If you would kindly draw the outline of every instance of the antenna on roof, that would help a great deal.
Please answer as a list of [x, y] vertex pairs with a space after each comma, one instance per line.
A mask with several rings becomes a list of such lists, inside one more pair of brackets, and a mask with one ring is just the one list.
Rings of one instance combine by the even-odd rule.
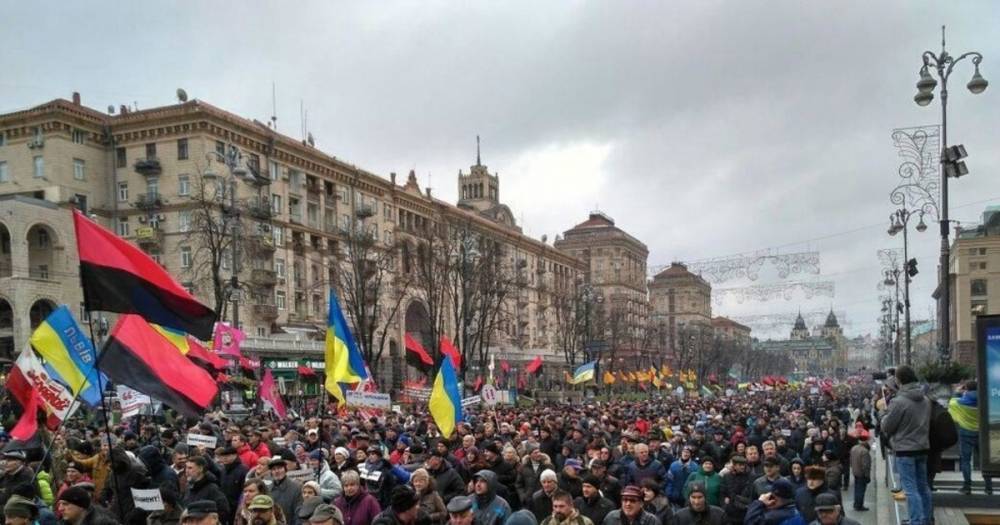
[[477, 166], [481, 166], [481, 162], [480, 143], [480, 136], [478, 135], [476, 136], [477, 148]]
[[277, 119], [276, 114], [276, 86], [275, 82], [272, 82], [272, 109], [271, 122], [272, 126], [271, 126], [274, 131], [277, 131], [277, 127], [276, 123]]
[[188, 95], [184, 89], [180, 88], [179, 87], [176, 91], [176, 95], [179, 102], [184, 103], [188, 101]]

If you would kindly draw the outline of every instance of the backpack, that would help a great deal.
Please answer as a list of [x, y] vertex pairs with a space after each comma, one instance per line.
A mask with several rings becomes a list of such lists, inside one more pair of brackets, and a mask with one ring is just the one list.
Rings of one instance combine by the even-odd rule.
[[928, 398], [930, 405], [929, 441], [931, 450], [940, 451], [944, 450], [954, 445], [958, 442], [958, 437], [956, 425], [948, 410], [935, 401]]

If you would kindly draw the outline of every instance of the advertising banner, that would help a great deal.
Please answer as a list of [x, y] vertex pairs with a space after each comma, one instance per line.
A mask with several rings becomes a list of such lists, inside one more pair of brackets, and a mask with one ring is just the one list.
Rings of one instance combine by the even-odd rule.
[[980, 444], [982, 463], [982, 471], [1000, 475], [1000, 315], [977, 316], [978, 389]]

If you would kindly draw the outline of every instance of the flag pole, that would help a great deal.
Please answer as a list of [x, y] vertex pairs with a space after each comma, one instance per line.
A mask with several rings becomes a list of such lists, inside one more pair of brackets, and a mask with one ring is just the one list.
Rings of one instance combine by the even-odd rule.
[[[100, 365], [103, 355], [103, 351], [100, 351], [95, 360], [95, 367], [101, 400], [101, 404], [108, 447], [109, 462], [111, 462], [111, 457], [113, 445], [111, 439], [110, 414], [107, 403], [105, 393], [105, 386], [100, 369]], [[111, 476], [115, 494], [116, 505], [119, 518], [122, 524], [126, 522], [125, 515], [122, 505], [122, 495], [118, 481], [118, 477], [112, 468]], [[85, 299], [85, 310], [88, 315], [88, 326], [92, 342], [96, 345], [98, 341], [94, 335], [93, 320], [93, 313], [89, 308], [89, 302], [85, 285], [83, 288]]]

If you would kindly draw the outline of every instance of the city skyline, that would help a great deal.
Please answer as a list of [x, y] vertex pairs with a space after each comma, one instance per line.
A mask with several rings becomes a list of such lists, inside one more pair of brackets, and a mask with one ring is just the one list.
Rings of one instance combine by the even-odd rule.
[[[95, 4], [61, 9], [68, 16], [50, 22], [47, 32], [117, 50], [115, 60], [67, 54], [67, 48], [23, 38], [4, 52], [11, 72], [5, 81], [4, 113], [79, 91], [90, 107], [137, 103], [140, 108], [171, 104], [175, 88], [235, 113], [265, 121], [272, 115], [272, 81], [276, 87], [278, 131], [298, 137], [300, 99], [308, 113], [308, 128], [322, 150], [384, 177], [416, 169], [421, 187], [432, 185], [435, 197], [457, 202], [457, 172], [474, 162], [476, 134], [483, 137], [482, 161], [502, 178], [501, 196], [528, 235], [553, 239], [598, 208], [650, 247], [649, 267], [781, 247], [782, 252], [820, 251], [822, 273], [802, 279], [835, 282], [837, 296], [723, 304], [712, 312], [728, 316], [833, 308], [846, 313], [847, 335], [877, 332], [879, 267], [876, 249], [897, 247], [899, 240], [885, 235], [898, 162], [889, 134], [893, 128], [935, 123], [939, 112], [912, 104], [920, 51], [939, 48], [939, 24], [949, 24], [949, 48], [984, 52], [983, 76], [996, 79], [998, 46], [987, 36], [998, 16], [984, 4], [964, 4], [945, 16], [929, 3], [915, 8], [881, 5], [831, 13], [789, 4], [768, 7], [774, 16], [764, 17], [751, 6], [729, 5], [704, 8], [644, 7], [642, 13], [592, 5], [537, 5], [526, 18], [527, 6], [439, 7], [427, 14], [414, 5], [398, 4], [373, 12], [358, 6], [293, 12], [259, 9], [234, 13], [219, 6], [202, 12], [123, 6], [111, 18], [136, 21], [102, 37], [73, 25], [74, 11], [102, 12]], [[952, 142], [968, 146], [970, 174], [952, 185], [952, 216], [964, 223], [975, 222], [994, 194], [988, 179], [1000, 160], [991, 150], [992, 89], [975, 98], [958, 88], [952, 99]], [[933, 229], [910, 238], [910, 250], [922, 267], [912, 289], [914, 318], [924, 318], [932, 305], [938, 239]], [[15, 23], [33, 10], [13, 5], [11, 20]], [[755, 284], [744, 281], [713, 284], [714, 288]], [[972, 71], [956, 70], [959, 88]], [[239, 23], [224, 27], [216, 22], [228, 15]], [[782, 282], [767, 272], [757, 282]], [[191, 43], [157, 47], [156, 42]]]

